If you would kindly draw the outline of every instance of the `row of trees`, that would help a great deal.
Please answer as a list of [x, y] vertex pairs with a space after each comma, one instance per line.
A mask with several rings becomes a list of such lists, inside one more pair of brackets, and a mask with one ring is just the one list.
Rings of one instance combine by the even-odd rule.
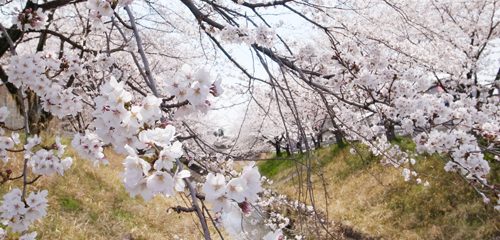
[[[324, 134], [329, 133], [339, 145], [359, 140], [386, 163], [402, 168], [404, 179], [418, 182], [412, 156], [391, 143], [399, 134], [411, 137], [417, 146], [417, 153], [439, 153], [446, 163], [445, 170], [459, 173], [492, 208], [499, 196], [499, 188], [487, 180], [492, 165], [498, 164], [500, 148], [499, 110], [500, 70], [495, 56], [500, 34], [499, 2], [494, 0], [477, 0], [461, 2], [419, 1], [328, 1], [284, 0], [266, 1], [216, 0], [143, 1], [121, 0], [1, 0], [0, 79], [15, 97], [24, 118], [23, 139], [15, 132], [1, 130], [0, 155], [7, 163], [8, 152], [25, 152], [22, 173], [16, 174], [2, 168], [2, 182], [22, 181], [22, 187], [6, 194], [0, 210], [8, 231], [25, 233], [24, 239], [34, 238], [36, 234], [28, 232], [30, 225], [45, 215], [47, 192], [28, 193], [30, 185], [45, 175], [63, 174], [71, 165], [72, 159], [64, 158], [65, 146], [58, 141], [46, 147], [37, 135], [51, 118], [57, 118], [70, 123], [75, 134], [72, 145], [82, 155], [97, 164], [107, 163], [102, 149], [108, 146], [126, 155], [123, 183], [130, 194], [148, 199], [156, 195], [186, 194], [191, 200], [190, 205], [176, 208], [181, 212], [194, 213], [198, 217], [205, 239], [211, 239], [210, 224], [217, 230], [221, 227], [235, 238], [282, 239], [285, 235], [301, 237], [301, 231], [283, 231], [286, 220], [266, 211], [274, 198], [262, 193], [261, 176], [252, 164], [237, 172], [232, 161], [247, 159], [248, 153], [265, 151], [269, 140], [279, 153], [283, 146], [291, 153], [299, 151], [307, 153], [321, 145]], [[207, 113], [224, 91], [220, 85], [223, 79], [231, 94], [238, 92], [247, 98], [244, 118], [227, 151], [215, 148], [201, 116]], [[314, 205], [314, 191], [311, 181], [311, 161], [306, 161], [302, 178], [306, 191], [299, 201], [311, 203], [311, 211], [317, 219], [315, 227], [329, 231]], [[196, 172], [207, 176], [198, 189], [191, 174]], [[252, 65], [233, 52], [245, 52]], [[1, 108], [0, 122], [7, 118], [8, 110]]]

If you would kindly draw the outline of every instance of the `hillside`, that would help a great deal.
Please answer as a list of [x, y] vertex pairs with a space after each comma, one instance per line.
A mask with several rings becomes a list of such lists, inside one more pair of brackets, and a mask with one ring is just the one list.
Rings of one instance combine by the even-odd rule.
[[[108, 150], [106, 154], [110, 162], [108, 166], [93, 167], [90, 162], [75, 157], [72, 168], [66, 172], [64, 176], [54, 176], [42, 178], [30, 187], [29, 191], [43, 189], [47, 189], [49, 193], [49, 206], [47, 210], [47, 216], [35, 224], [35, 229], [38, 233], [39, 239], [118, 239], [122, 240], [157, 239], [176, 239], [176, 235], [184, 239], [199, 239], [201, 236], [194, 219], [191, 215], [184, 213], [178, 214], [172, 211], [168, 211], [168, 208], [184, 204], [179, 194], [177, 198], [165, 198], [157, 197], [148, 203], [139, 198], [131, 199], [126, 192], [121, 181], [121, 177], [123, 156], [118, 155]], [[4, 194], [9, 188], [14, 187], [10, 182], [0, 186], [0, 194]], [[6, 168], [11, 166], [17, 173], [13, 159]], [[68, 139], [64, 142], [68, 145]]]
[[[472, 188], [468, 187], [458, 175], [446, 173], [442, 170], [444, 163], [438, 156], [419, 156], [417, 170], [428, 175], [420, 176], [431, 184], [427, 187], [404, 181], [400, 170], [382, 166], [378, 160], [361, 147], [361, 155], [354, 155], [349, 152], [350, 147], [340, 148], [333, 145], [315, 151], [309, 159], [313, 166], [313, 183], [317, 205], [324, 215], [332, 221], [337, 235], [342, 232], [351, 232], [350, 238], [357, 236], [388, 239], [493, 239], [500, 236], [500, 217], [490, 206], [485, 206]], [[195, 218], [187, 214], [178, 214], [167, 209], [184, 203], [182, 198], [156, 198], [149, 202], [129, 197], [121, 182], [122, 163], [123, 157], [107, 150], [106, 154], [111, 162], [108, 166], [93, 167], [90, 162], [83, 159], [75, 158], [72, 168], [62, 176], [44, 177], [29, 189], [47, 189], [49, 193], [49, 202], [48, 215], [34, 226], [41, 239], [174, 239], [178, 236], [184, 239], [199, 239], [201, 235]], [[292, 199], [297, 198], [298, 173], [303, 170], [299, 166], [306, 161], [305, 156], [295, 156], [296, 160], [278, 159], [259, 163], [261, 173], [273, 179], [275, 183], [271, 185], [277, 192], [285, 194]], [[491, 170], [490, 182], [498, 184], [498, 169]], [[0, 186], [0, 195], [16, 185], [9, 183]], [[4, 168], [13, 168], [15, 173], [17, 164], [14, 159]], [[412, 144], [402, 141], [401, 146], [405, 148], [412, 148]], [[70, 148], [69, 155], [75, 155]]]
[[[333, 222], [349, 226], [367, 236], [386, 239], [497, 239], [500, 235], [500, 216], [491, 206], [485, 206], [481, 198], [459, 175], [444, 172], [443, 167], [445, 162], [436, 155], [418, 156], [416, 170], [422, 173], [421, 178], [430, 182], [428, 188], [420, 184], [405, 182], [401, 174], [401, 170], [382, 166], [377, 159], [363, 149], [361, 156], [351, 154], [348, 147], [340, 148], [334, 145], [317, 151], [309, 158], [313, 166], [313, 184], [315, 191], [316, 204]], [[274, 189], [293, 198], [297, 198], [299, 175], [304, 173], [304, 169], [300, 167], [306, 161], [305, 156], [298, 156], [298, 160], [272, 160], [264, 162], [259, 165], [261, 172], [275, 180]], [[489, 181], [498, 185], [498, 166], [493, 166]], [[412, 150], [412, 144], [403, 140], [399, 143], [404, 148]]]

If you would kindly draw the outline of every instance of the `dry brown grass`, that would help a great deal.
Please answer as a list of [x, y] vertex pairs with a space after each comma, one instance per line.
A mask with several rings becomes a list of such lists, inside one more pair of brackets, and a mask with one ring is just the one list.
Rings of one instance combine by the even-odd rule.
[[[198, 227], [197, 220], [194, 215], [183, 213], [167, 212], [167, 208], [179, 205], [185, 205], [181, 197], [172, 198], [156, 197], [152, 201], [146, 202], [139, 198], [131, 199], [126, 192], [121, 181], [122, 163], [123, 157], [107, 150], [106, 154], [110, 161], [110, 165], [106, 166], [93, 167], [90, 162], [75, 157], [73, 165], [63, 176], [54, 176], [42, 178], [28, 189], [32, 191], [42, 189], [47, 189], [49, 193], [49, 200], [48, 215], [33, 226], [38, 233], [39, 239], [159, 239], [174, 239], [176, 235], [184, 239], [200, 239], [202, 235]], [[13, 187], [20, 185], [19, 181], [0, 186], [0, 193], [4, 193]], [[20, 158], [11, 161], [8, 166], [17, 173], [20, 167]]]
[[[498, 213], [493, 210], [491, 206], [486, 206], [482, 203], [481, 198], [456, 175], [447, 173], [442, 170], [443, 162], [434, 156], [423, 156], [419, 159], [421, 172], [426, 174], [425, 179], [429, 180], [431, 186], [427, 188], [413, 183], [407, 183], [403, 181], [400, 170], [392, 168], [383, 167], [376, 158], [362, 160], [349, 153], [349, 148], [343, 149], [323, 149], [317, 152], [312, 159], [315, 163], [313, 182], [315, 193], [316, 204], [322, 211], [327, 211], [331, 220], [350, 226], [354, 229], [373, 237], [381, 237], [385, 239], [491, 239], [495, 237], [500, 237], [500, 219]], [[282, 169], [274, 177], [276, 184], [275, 189], [292, 197], [297, 196], [298, 179], [295, 175], [295, 166], [287, 169]], [[323, 183], [325, 184], [328, 197], [328, 205], [326, 204]], [[324, 182], [317, 176], [320, 172], [324, 173]]]

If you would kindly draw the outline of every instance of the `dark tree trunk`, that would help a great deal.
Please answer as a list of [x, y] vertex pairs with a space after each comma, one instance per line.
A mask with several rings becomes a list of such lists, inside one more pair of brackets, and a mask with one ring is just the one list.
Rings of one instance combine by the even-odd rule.
[[278, 157], [281, 156], [282, 152], [281, 154], [281, 147], [279, 142], [278, 142], [274, 143], [274, 144], [276, 152], [276, 154]]
[[287, 156], [291, 156], [291, 153], [290, 146], [287, 142], [285, 149], [287, 153]]
[[302, 144], [301, 139], [299, 139], [296, 144], [297, 149], [301, 152], [299, 153], [302, 153]]
[[343, 139], [343, 135], [341, 130], [338, 129], [334, 131], [334, 134], [336, 142], [338, 146], [344, 146], [345, 144], [345, 143]]
[[393, 123], [389, 120], [385, 120], [384, 125], [386, 130], [385, 134], [388, 141], [392, 141], [396, 139], [395, 128], [394, 123]]

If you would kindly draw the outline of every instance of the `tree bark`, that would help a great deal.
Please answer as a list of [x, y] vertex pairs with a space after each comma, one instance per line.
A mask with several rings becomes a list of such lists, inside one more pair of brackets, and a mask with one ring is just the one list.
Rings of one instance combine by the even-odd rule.
[[394, 123], [389, 120], [385, 120], [384, 122], [384, 126], [386, 130], [385, 134], [388, 141], [392, 141], [396, 139], [395, 128]]

